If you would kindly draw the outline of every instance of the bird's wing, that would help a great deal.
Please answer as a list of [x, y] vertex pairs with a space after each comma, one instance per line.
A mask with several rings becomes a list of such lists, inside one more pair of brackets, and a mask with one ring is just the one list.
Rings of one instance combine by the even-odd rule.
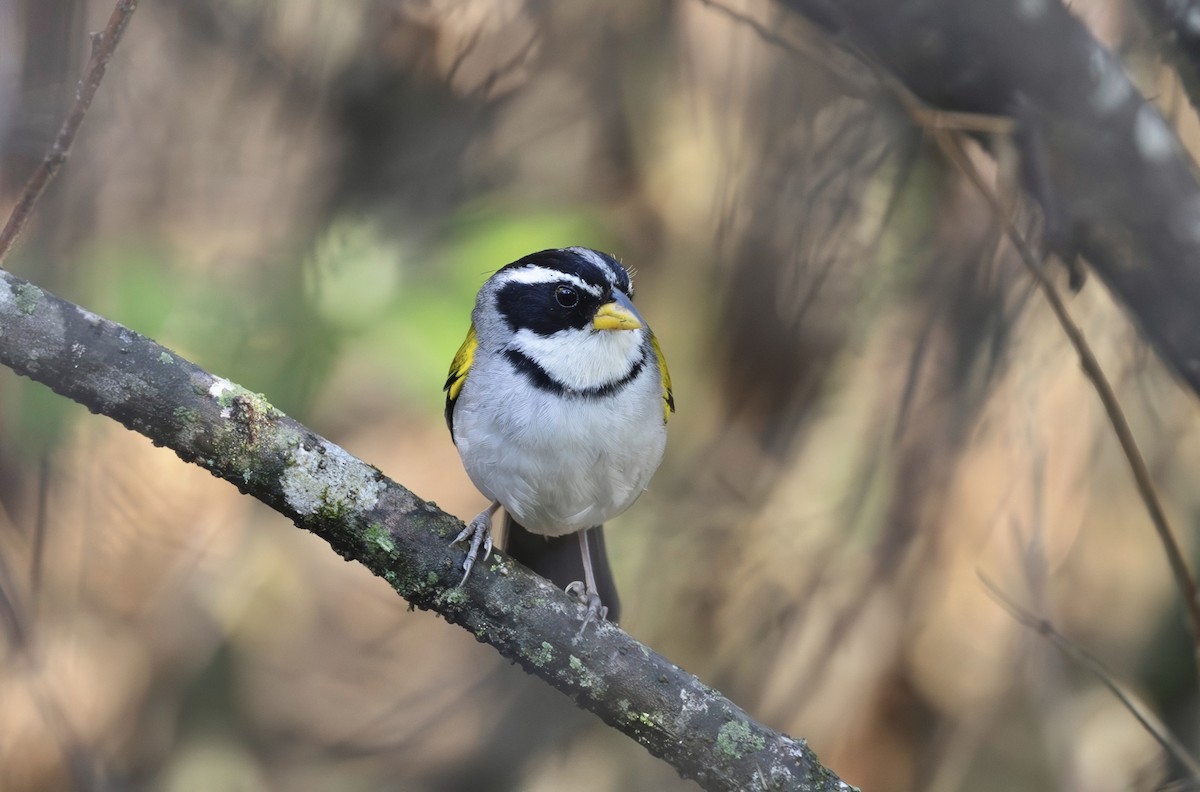
[[669, 418], [675, 409], [671, 379], [664, 354], [655, 336], [651, 333], [650, 338], [651, 344], [657, 358], [662, 382], [664, 405], [664, 424]]
[[478, 344], [475, 328], [472, 324], [462, 344], [455, 355], [451, 364], [448, 377], [444, 386], [446, 393], [445, 419], [453, 437], [453, 411], [454, 405], [463, 387], [471, 367]]

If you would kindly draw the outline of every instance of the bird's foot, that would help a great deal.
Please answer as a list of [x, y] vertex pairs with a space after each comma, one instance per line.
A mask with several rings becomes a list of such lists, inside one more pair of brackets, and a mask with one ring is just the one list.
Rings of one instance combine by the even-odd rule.
[[596, 591], [587, 587], [582, 581], [577, 581], [568, 585], [565, 590], [567, 594], [586, 607], [586, 613], [578, 634], [582, 635], [589, 623], [606, 620], [608, 608], [602, 604], [600, 597]]
[[489, 558], [493, 548], [493, 541], [491, 535], [491, 521], [498, 504], [493, 504], [472, 519], [450, 544], [455, 545], [470, 538], [470, 543], [463, 563], [464, 575], [459, 585], [465, 583], [478, 557], [481, 546], [484, 550], [483, 558], [484, 562]]

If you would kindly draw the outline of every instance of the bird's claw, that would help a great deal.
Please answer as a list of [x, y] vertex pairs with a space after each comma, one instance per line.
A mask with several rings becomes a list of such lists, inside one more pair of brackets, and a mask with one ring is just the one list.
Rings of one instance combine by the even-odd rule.
[[484, 550], [483, 562], [489, 558], [493, 548], [493, 541], [491, 535], [491, 519], [493, 511], [487, 510], [472, 519], [450, 544], [454, 545], [470, 538], [470, 543], [462, 567], [465, 571], [459, 585], [465, 584], [478, 557], [481, 544]]
[[602, 604], [600, 597], [594, 590], [589, 590], [582, 581], [575, 581], [566, 587], [565, 592], [578, 602], [586, 607], [585, 617], [577, 635], [581, 637], [589, 623], [606, 620], [608, 608]]

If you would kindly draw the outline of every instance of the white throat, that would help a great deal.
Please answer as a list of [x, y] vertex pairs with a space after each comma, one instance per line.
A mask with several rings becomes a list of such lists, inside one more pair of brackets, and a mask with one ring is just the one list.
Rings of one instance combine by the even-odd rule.
[[617, 382], [626, 377], [642, 357], [643, 330], [613, 330], [597, 331], [585, 328], [559, 331], [547, 337], [540, 336], [527, 329], [521, 329], [515, 334], [512, 346], [539, 365], [550, 377], [568, 389], [583, 390], [603, 387]]

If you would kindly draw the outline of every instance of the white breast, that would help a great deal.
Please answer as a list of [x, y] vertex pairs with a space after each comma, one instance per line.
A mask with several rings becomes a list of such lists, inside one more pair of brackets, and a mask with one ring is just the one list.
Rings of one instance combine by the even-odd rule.
[[[662, 458], [666, 433], [663, 417], [661, 379], [652, 355], [638, 375], [616, 395], [590, 398], [552, 393], [535, 388], [498, 355], [476, 362], [455, 405], [453, 426], [455, 441], [471, 480], [484, 494], [500, 502], [515, 519], [530, 531], [550, 535], [560, 535], [599, 525], [628, 509], [644, 490]], [[580, 380], [591, 379], [581, 372]]]

